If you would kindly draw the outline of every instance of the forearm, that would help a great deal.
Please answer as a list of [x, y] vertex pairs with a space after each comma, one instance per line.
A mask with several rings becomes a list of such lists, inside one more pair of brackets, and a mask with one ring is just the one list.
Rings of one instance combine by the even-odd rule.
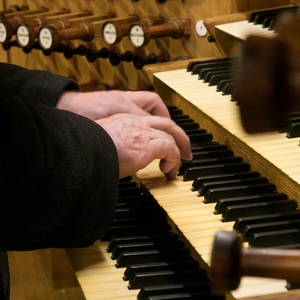
[[0, 88], [1, 94], [8, 96], [14, 96], [26, 101], [36, 102], [55, 107], [58, 100], [62, 92], [73, 90], [78, 91], [79, 89], [78, 84], [71, 78], [53, 74], [47, 71], [37, 70], [30, 70], [14, 65], [4, 63], [0, 63]]
[[15, 99], [8, 100], [2, 97], [0, 101], [0, 132], [2, 140], [0, 180], [1, 194], [0, 231], [0, 248], [21, 250], [50, 247], [64, 247], [85, 246], [91, 243], [103, 234], [112, 218], [117, 195], [118, 177], [119, 173], [116, 149], [112, 141], [103, 129], [94, 122], [80, 116], [64, 111]]

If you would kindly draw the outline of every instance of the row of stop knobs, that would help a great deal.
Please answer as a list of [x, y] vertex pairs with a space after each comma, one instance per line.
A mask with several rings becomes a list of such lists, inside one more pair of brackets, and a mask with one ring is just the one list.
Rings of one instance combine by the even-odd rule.
[[[30, 47], [22, 48], [24, 53], [30, 53], [34, 49], [42, 50], [45, 56], [49, 56], [52, 52], [62, 53], [66, 59], [70, 59], [76, 55], [86, 57], [88, 62], [92, 63], [98, 59], [108, 59], [112, 66], [116, 66], [123, 62], [132, 62], [136, 69], [142, 69], [145, 65], [150, 64], [155, 64], [159, 62], [164, 62], [166, 61], [161, 53], [151, 53], [147, 55], [142, 55], [128, 50], [122, 53], [118, 53], [106, 47], [101, 48], [100, 50], [96, 50], [89, 48], [84, 45], [80, 45], [77, 47], [72, 47], [59, 42], [58, 46], [51, 50], [43, 50], [40, 46], [36, 44]], [[11, 41], [2, 44], [2, 48], [7, 51], [11, 49], [11, 47], [20, 47], [16, 41]], [[185, 57], [179, 57], [175, 59], [177, 60], [185, 59]]]
[[37, 41], [42, 49], [47, 50], [55, 49], [61, 41], [65, 41], [79, 39], [87, 42], [101, 36], [107, 45], [114, 45], [120, 42], [124, 36], [128, 36], [130, 42], [133, 47], [138, 48], [142, 47], [148, 44], [151, 39], [163, 37], [169, 37], [178, 39], [184, 36], [189, 36], [191, 32], [191, 23], [189, 19], [175, 18], [165, 22], [163, 17], [148, 16], [142, 19], [135, 15], [130, 15], [123, 17], [118, 17], [113, 13], [109, 12], [102, 15], [93, 15], [89, 12], [70, 12], [65, 10], [55, 11], [49, 11], [43, 8], [40, 12], [31, 11], [27, 11], [28, 14], [18, 14], [8, 17], [0, 17], [0, 43], [8, 43], [16, 34], [16, 39], [19, 45], [24, 48], [33, 46]]

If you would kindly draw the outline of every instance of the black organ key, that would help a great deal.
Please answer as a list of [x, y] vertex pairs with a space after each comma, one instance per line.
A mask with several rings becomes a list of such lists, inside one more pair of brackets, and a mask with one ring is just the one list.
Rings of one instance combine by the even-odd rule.
[[114, 248], [118, 245], [123, 244], [128, 244], [153, 241], [158, 241], [177, 240], [178, 236], [174, 234], [170, 231], [171, 232], [164, 233], [160, 233], [148, 234], [133, 236], [117, 237], [113, 237], [109, 242], [107, 250], [108, 252], [112, 252]]
[[236, 82], [231, 82], [227, 84], [226, 84], [225, 88], [222, 91], [223, 95], [230, 95], [234, 94], [234, 93], [236, 90]]
[[287, 130], [287, 135], [286, 133], [287, 138], [293, 138], [300, 137], [300, 122], [296, 122], [291, 124], [290, 125]]
[[[300, 219], [300, 211], [296, 210], [292, 211], [279, 213], [254, 216], [243, 217], [239, 217], [235, 222], [233, 229], [238, 232], [242, 233], [247, 225], [263, 223], [274, 222], [288, 220]], [[286, 198], [287, 200], [287, 195]]]
[[150, 297], [149, 296], [148, 300], [178, 300], [182, 299], [195, 300], [203, 299], [204, 300], [225, 300], [225, 297], [223, 296], [217, 295], [213, 295], [209, 293], [195, 292], [191, 292], [189, 293], [170, 294], [168, 295], [161, 295]]
[[177, 108], [178, 107], [169, 107], [169, 112], [171, 116], [172, 117], [180, 115], [184, 114], [183, 113], [183, 111], [182, 110]]
[[199, 124], [198, 124], [194, 122], [182, 122], [180, 123], [176, 122], [178, 126], [182, 128], [184, 130], [199, 129]]
[[297, 202], [294, 200], [287, 199], [289, 200], [283, 200], [264, 202], [242, 205], [238, 205], [228, 206], [222, 215], [222, 222], [235, 221], [239, 217], [252, 216], [256, 216], [265, 214], [286, 212], [290, 211], [297, 210]]
[[223, 95], [229, 95], [233, 94], [236, 89], [236, 81], [233, 79], [222, 79], [217, 85], [217, 92], [222, 92]]
[[257, 177], [255, 178], [249, 178], [237, 179], [227, 180], [212, 182], [208, 182], [204, 183], [201, 189], [199, 189], [198, 194], [200, 196], [206, 196], [209, 190], [213, 188], [218, 188], [234, 186], [242, 185], [266, 183], [268, 182], [267, 178], [261, 177]]
[[204, 200], [205, 203], [212, 203], [216, 202], [220, 199], [225, 198], [243, 196], [261, 194], [265, 194], [272, 193], [276, 191], [276, 187], [274, 184], [268, 183], [264, 183], [260, 184], [244, 185], [219, 188], [213, 188], [208, 191], [207, 195]]
[[209, 86], [211, 86], [210, 81], [213, 79], [211, 78], [215, 78], [215, 81], [218, 78], [222, 78], [217, 81], [217, 82], [223, 79], [231, 78], [231, 74], [233, 75], [234, 73], [230, 70], [225, 70], [227, 69], [222, 70], [219, 70], [208, 72], [205, 74], [203, 74], [203, 78], [202, 78], [204, 82], [209, 83]]
[[276, 26], [279, 18], [275, 18], [271, 20], [270, 21], [268, 25], [268, 30], [271, 31], [275, 31], [276, 33]]
[[284, 125], [283, 123], [281, 130], [280, 128], [280, 132], [287, 132], [289, 127], [290, 127], [291, 124], [300, 122], [300, 113], [298, 112], [293, 112], [295, 113], [290, 113], [288, 117], [284, 120]]
[[193, 160], [195, 160], [207, 158], [216, 158], [229, 157], [233, 157], [233, 155], [234, 155], [232, 150], [224, 149], [226, 150], [221, 150], [205, 151], [193, 152]]
[[188, 258], [184, 258], [183, 260], [179, 260], [166, 262], [158, 262], [145, 264], [141, 264], [131, 265], [127, 267], [124, 273], [123, 278], [125, 280], [132, 280], [136, 273], [141, 273], [152, 272], [169, 270], [188, 269], [192, 269], [199, 268], [199, 263], [194, 260], [190, 257]]
[[271, 17], [266, 17], [263, 21], [261, 25], [262, 25], [263, 28], [267, 28], [269, 30], [274, 30], [274, 22], [275, 24], [278, 20], [278, 16], [269, 16]]
[[185, 129], [185, 133], [189, 136], [194, 135], [203, 134], [207, 133], [206, 130], [197, 128], [193, 128], [191, 129]]
[[202, 79], [204, 82], [208, 82], [208, 78], [213, 74], [217, 74], [222, 73], [222, 74], [230, 72], [229, 71], [229, 69], [231, 64], [228, 64], [224, 65], [218, 66], [211, 67], [211, 66], [204, 68], [201, 69], [198, 75], [198, 79]]
[[[137, 297], [138, 300], [146, 300], [154, 296], [171, 295], [175, 293], [177, 294], [180, 293], [190, 293], [199, 292], [203, 293], [203, 296], [208, 293], [210, 289], [208, 281], [196, 281], [191, 281], [179, 284], [165, 285], [159, 286], [143, 287], [139, 293]], [[224, 295], [223, 298], [219, 298], [225, 300]]]
[[265, 12], [263, 13], [257, 14], [253, 22], [255, 26], [256, 25], [259, 25], [257, 24], [263, 25], [263, 23], [264, 23], [266, 19], [270, 19], [275, 18], [278, 14], [278, 12]]
[[[176, 123], [177, 124], [180, 126], [182, 124], [197, 124], [199, 128], [199, 124], [196, 123], [193, 119], [189, 118], [178, 118], [172, 117], [172, 121], [173, 119]], [[180, 117], [179, 115], [178, 117]]]
[[197, 177], [194, 180], [192, 184], [192, 190], [195, 191], [201, 191], [206, 183], [209, 182], [216, 182], [220, 181], [237, 179], [250, 178], [255, 178], [260, 177], [260, 173], [255, 171], [250, 171], [248, 172], [232, 173], [213, 175], [209, 176]]
[[234, 73], [232, 72], [227, 72], [229, 73], [209, 74], [210, 75], [205, 78], [206, 83], [207, 81], [208, 83], [208, 85], [211, 86], [217, 86], [220, 81], [231, 79], [234, 75]]
[[175, 122], [179, 121], [183, 121], [184, 123], [184, 120], [190, 120], [195, 121], [189, 117], [191, 116], [189, 116], [185, 114], [179, 114], [181, 115], [177, 115], [171, 116], [172, 120], [176, 121]]
[[220, 157], [212, 158], [200, 159], [196, 159], [189, 161], [182, 161], [179, 169], [178, 174], [181, 175], [189, 168], [194, 167], [198, 167], [214, 165], [223, 164], [239, 163], [243, 161], [241, 157], [237, 157], [233, 156], [234, 157]]
[[253, 234], [249, 240], [249, 245], [252, 247], [276, 247], [284, 245], [293, 244], [299, 244], [300, 242], [300, 230], [299, 228], [297, 229], [288, 229], [269, 232], [266, 232]]
[[174, 270], [156, 271], [150, 272], [136, 273], [132, 279], [130, 280], [128, 285], [129, 289], [139, 289], [145, 286], [149, 286], [166, 285], [179, 283], [184, 282], [191, 280], [198, 280], [199, 282], [207, 279], [207, 274], [206, 270], [197, 268], [191, 268], [193, 269]]
[[181, 248], [177, 249], [169, 249], [153, 250], [149, 250], [133, 252], [123, 252], [118, 258], [116, 262], [116, 266], [119, 268], [123, 267], [127, 267], [132, 264], [151, 263], [159, 261], [164, 261], [169, 260], [180, 259], [188, 255], [189, 255], [189, 250], [185, 248]]
[[241, 163], [219, 164], [212, 165], [208, 166], [198, 167], [190, 167], [186, 169], [183, 175], [183, 180], [186, 181], [194, 180], [197, 177], [212, 175], [228, 173], [243, 172], [249, 171], [250, 169], [250, 164], [248, 163], [243, 162]]
[[228, 150], [228, 148], [224, 145], [219, 144], [215, 142], [212, 143], [207, 145], [196, 146], [192, 147], [192, 152], [193, 154], [196, 153], [203, 151], [215, 151]]
[[300, 227], [300, 221], [299, 219], [297, 220], [288, 220], [275, 222], [265, 223], [267, 224], [262, 223], [256, 224], [247, 225], [244, 230], [242, 234], [243, 241], [247, 241], [251, 239], [254, 234], [265, 232], [269, 232], [288, 229], [299, 229]]
[[270, 13], [270, 12], [273, 13], [277, 14], [277, 15], [283, 12], [290, 11], [294, 11], [298, 8], [295, 6], [291, 7], [285, 7], [274, 9], [268, 10], [263, 12], [261, 11], [255, 11], [250, 14], [248, 18], [248, 22], [252, 22], [253, 23], [257, 17], [257, 16]]
[[189, 135], [190, 141], [193, 146], [194, 143], [194, 146], [201, 145], [203, 143], [209, 142], [213, 141], [213, 135], [209, 133], [201, 133], [199, 134], [195, 134]]
[[188, 63], [187, 68], [187, 72], [191, 72], [193, 68], [197, 65], [201, 64], [214, 63], [218, 62], [221, 63], [225, 61], [229, 61], [232, 59], [227, 57], [226, 57], [224, 58], [214, 59], [210, 60], [196, 61], [192, 61]]
[[120, 253], [129, 252], [134, 252], [148, 250], [159, 249], [157, 250], [162, 249], [179, 248], [184, 246], [183, 242], [179, 240], [172, 240], [168, 241], [153, 241], [136, 243], [126, 244], [120, 244], [114, 247], [112, 251], [112, 258], [114, 259], [118, 259], [118, 257], [122, 254]]
[[272, 193], [270, 194], [252, 195], [248, 196], [238, 197], [228, 198], [224, 198], [217, 201], [214, 211], [215, 214], [223, 214], [226, 209], [228, 206], [239, 205], [249, 204], [254, 203], [283, 200], [287, 199], [287, 195], [283, 193]]
[[197, 75], [199, 76], [203, 70], [211, 69], [214, 68], [214, 69], [221, 68], [230, 68], [232, 65], [232, 59], [230, 58], [229, 58], [222, 60], [223, 59], [212, 61], [201, 62], [199, 63], [194, 65], [191, 71], [192, 76], [193, 75]]
[[177, 295], [175, 299], [182, 299], [182, 295], [197, 295], [196, 299], [213, 300], [224, 300], [227, 298], [223, 295], [214, 295], [209, 292], [206, 285], [199, 282], [190, 282], [192, 283], [177, 284], [155, 287], [144, 287], [138, 295], [137, 299], [140, 300], [154, 299], [154, 297], [167, 297], [164, 299], [169, 299], [175, 295]]

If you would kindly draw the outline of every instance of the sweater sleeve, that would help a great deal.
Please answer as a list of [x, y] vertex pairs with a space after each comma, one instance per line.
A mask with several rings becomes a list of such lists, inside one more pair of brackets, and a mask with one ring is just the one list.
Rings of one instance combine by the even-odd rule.
[[62, 91], [72, 90], [74, 91], [78, 91], [79, 87], [75, 80], [70, 78], [51, 73], [43, 70], [29, 70], [16, 65], [0, 63], [0, 93], [3, 95], [19, 97], [21, 99], [27, 101], [40, 103], [55, 107], [58, 99]]
[[[17, 98], [0, 95], [0, 134], [2, 144], [0, 154], [1, 167], [0, 172], [0, 188], [1, 192], [0, 209], [0, 249], [13, 250], [27, 250], [54, 247], [81, 247], [90, 245], [104, 233], [113, 218], [117, 196], [118, 182], [118, 162], [116, 149], [113, 142], [107, 133], [93, 121], [72, 113], [36, 103]], [[25, 92], [20, 90], [18, 94], [24, 95]]]

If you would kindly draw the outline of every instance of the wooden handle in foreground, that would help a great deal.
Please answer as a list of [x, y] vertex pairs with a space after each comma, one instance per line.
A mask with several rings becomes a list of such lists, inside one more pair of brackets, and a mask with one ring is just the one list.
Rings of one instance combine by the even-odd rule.
[[223, 231], [219, 231], [215, 238], [212, 251], [210, 276], [212, 288], [215, 292], [221, 293], [237, 289], [240, 283], [241, 277], [246, 276], [266, 277], [268, 278], [285, 279], [290, 282], [295, 283], [300, 282], [300, 250], [292, 250], [269, 248], [264, 249], [260, 248], [243, 248], [241, 240], [238, 235], [232, 232]]

